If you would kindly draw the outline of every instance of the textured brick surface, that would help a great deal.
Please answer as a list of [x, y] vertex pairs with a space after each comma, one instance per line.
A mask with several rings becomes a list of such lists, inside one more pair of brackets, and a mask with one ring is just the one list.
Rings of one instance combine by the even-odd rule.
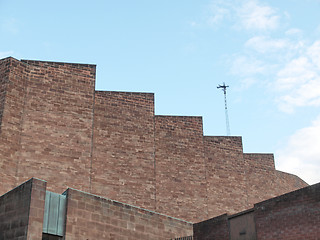
[[248, 239], [267, 240], [320, 240], [320, 183], [313, 185], [255, 204], [253, 209], [230, 216], [227, 214], [194, 224], [194, 239], [219, 239], [244, 240]]
[[0, 131], [1, 133], [2, 118], [4, 109], [6, 94], [8, 81], [9, 81], [10, 63], [10, 58], [0, 61]]
[[290, 174], [275, 170], [274, 162], [274, 158], [273, 154], [247, 154], [247, 153], [243, 155], [246, 162], [247, 172], [246, 171], [247, 180], [247, 185], [248, 201], [250, 206], [256, 203], [273, 197], [278, 196], [291, 191], [307, 186], [307, 184], [295, 175]]
[[320, 184], [316, 184], [266, 201], [255, 205], [255, 215], [257, 236], [259, 240], [269, 240], [273, 239], [286, 240], [311, 239], [317, 240], [320, 239]]
[[276, 170], [275, 173], [276, 177], [278, 194], [276, 195], [279, 195], [302, 188], [308, 185], [306, 183], [301, 179], [295, 175], [280, 171]]
[[131, 240], [139, 239], [143, 240], [158, 239], [169, 239], [179, 237], [192, 235], [192, 224], [190, 223], [162, 215], [125, 204], [75, 190], [67, 189], [67, 206], [66, 235], [66, 240], [91, 239], [104, 239]]
[[[223, 137], [219, 136], [215, 137], [209, 136], [204, 137], [207, 174], [208, 188], [208, 195], [209, 217], [216, 216], [225, 213], [234, 213], [249, 208], [247, 200], [246, 169], [245, 163], [243, 158], [242, 141], [241, 137]], [[214, 206], [216, 207], [209, 207]]]
[[18, 240], [42, 240], [42, 232], [44, 208], [46, 186], [46, 182], [36, 179], [31, 179], [12, 190], [4, 195], [0, 197], [0, 239], [4, 239], [9, 240], [13, 239]]
[[247, 175], [246, 173], [247, 181], [248, 202], [250, 205], [284, 193], [278, 184], [277, 178], [274, 165], [274, 159], [273, 154], [244, 154], [244, 158], [246, 162], [247, 170]]
[[2, 108], [2, 117], [0, 139], [0, 182], [0, 194], [3, 194], [18, 185], [16, 178], [18, 162], [18, 158], [17, 156], [21, 148], [21, 133], [23, 117], [25, 92], [25, 88], [28, 76], [27, 67], [19, 61], [12, 58], [7, 58], [0, 61], [1, 70], [5, 71], [0, 73], [1, 80], [1, 91], [5, 91], [1, 97], [4, 101], [4, 105]]
[[211, 240], [215, 239], [220, 240], [229, 240], [228, 218], [227, 214], [226, 213], [215, 218], [200, 222], [193, 225], [194, 240]]
[[0, 59], [0, 105], [1, 121], [0, 144], [0, 194], [4, 193], [20, 183], [32, 177], [36, 177], [48, 181], [48, 190], [60, 193], [69, 186], [74, 188], [195, 222], [227, 212], [232, 213], [252, 207], [255, 202], [306, 186], [304, 182], [296, 176], [275, 170], [272, 155], [254, 154], [243, 154], [241, 137], [211, 137], [203, 136], [202, 117], [154, 116], [154, 95], [150, 93], [138, 93], [94, 91], [95, 81], [95, 65], [48, 62], [23, 60], [19, 61], [13, 58]]
[[21, 150], [18, 156], [19, 162], [17, 173], [17, 177], [19, 182], [23, 181], [34, 176], [45, 179], [50, 183], [54, 183], [54, 185], [47, 185], [49, 190], [60, 192], [68, 186], [72, 187], [77, 186], [78, 189], [85, 190], [89, 190], [89, 179], [91, 156], [92, 124], [93, 120], [93, 99], [95, 75], [95, 66], [89, 65], [45, 62], [24, 61], [28, 67], [30, 73], [26, 89], [26, 93], [22, 125]]
[[92, 174], [92, 193], [131, 204], [154, 210], [155, 206], [154, 147], [154, 95], [149, 93], [104, 92], [98, 91], [95, 95], [94, 130]]
[[[156, 170], [156, 187], [157, 211], [163, 213], [190, 221], [194, 221], [207, 218], [207, 203], [206, 180], [204, 157], [202, 127], [202, 117], [161, 116], [156, 116], [155, 121], [155, 150]], [[184, 209], [190, 209], [187, 211]]]

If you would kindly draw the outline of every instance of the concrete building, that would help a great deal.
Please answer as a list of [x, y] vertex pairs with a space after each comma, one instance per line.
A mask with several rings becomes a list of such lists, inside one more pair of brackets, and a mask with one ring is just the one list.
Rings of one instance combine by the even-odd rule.
[[[297, 176], [275, 170], [273, 154], [243, 153], [241, 137], [203, 136], [202, 117], [178, 116], [160, 116], [154, 114], [154, 95], [150, 93], [95, 91], [95, 65], [37, 61], [15, 59], [10, 57], [0, 60], [0, 196], [0, 230], [2, 239], [42, 239], [57, 239], [61, 238], [70, 239], [150, 239], [191, 238], [194, 229], [203, 229], [194, 224], [224, 214], [232, 215], [245, 210], [255, 208], [257, 203], [308, 186]], [[50, 220], [55, 219], [56, 226], [50, 225]], [[232, 222], [229, 216], [225, 222]]]

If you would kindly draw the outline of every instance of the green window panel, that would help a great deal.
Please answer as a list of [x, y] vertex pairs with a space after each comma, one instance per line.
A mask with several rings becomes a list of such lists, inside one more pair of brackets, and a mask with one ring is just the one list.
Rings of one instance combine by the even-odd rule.
[[59, 236], [63, 236], [64, 234], [64, 230], [66, 214], [66, 196], [55, 193], [48, 191], [46, 191], [45, 206], [44, 216], [43, 229], [43, 233], [55, 235]]

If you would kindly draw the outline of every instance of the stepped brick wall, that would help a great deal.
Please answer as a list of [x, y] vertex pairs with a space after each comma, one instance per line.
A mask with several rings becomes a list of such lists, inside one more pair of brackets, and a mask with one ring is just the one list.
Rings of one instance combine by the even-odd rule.
[[92, 185], [91, 192], [98, 195], [107, 196], [112, 199], [121, 199], [121, 201], [138, 206], [142, 206], [151, 210], [155, 210], [155, 185], [154, 162], [154, 94], [142, 93], [105, 92], [98, 91], [95, 95], [93, 147], [92, 176]]
[[217, 217], [200, 222], [193, 225], [193, 232], [194, 240], [209, 240], [214, 239], [225, 240], [229, 240], [228, 214], [224, 214]]
[[[189, 220], [191, 216], [196, 216], [201, 219], [207, 219], [207, 204], [206, 179], [202, 131], [202, 118], [198, 117], [159, 116], [155, 116], [155, 137], [156, 187], [157, 211], [164, 212], [170, 215]], [[184, 209], [190, 209], [187, 211]]]
[[220, 215], [226, 212], [236, 212], [245, 209], [248, 205], [247, 201], [246, 170], [246, 166], [243, 158], [242, 137], [213, 137], [205, 136], [204, 139], [206, 163], [208, 186], [207, 185], [208, 193], [208, 206], [215, 206], [215, 208], [210, 208], [209, 216], [215, 216]]
[[172, 239], [192, 235], [193, 231], [193, 227], [192, 223], [187, 222], [177, 219], [139, 208], [86, 193], [71, 189], [67, 189], [67, 199], [66, 230], [65, 238], [69, 240], [88, 239], [139, 239], [143, 240], [158, 239]]
[[36, 179], [32, 179], [15, 188], [6, 194], [0, 197], [0, 239], [12, 240], [16, 239], [37, 240], [41, 240], [42, 238], [43, 222], [45, 199], [46, 182]]
[[320, 233], [320, 184], [314, 184], [314, 185], [288, 193], [284, 195], [255, 204], [254, 211], [255, 209], [255, 222], [257, 235], [257, 239], [261, 240], [284, 239], [319, 239]]
[[0, 133], [1, 131], [1, 125], [4, 108], [6, 94], [8, 79], [9, 81], [9, 70], [10, 72], [9, 63], [8, 59], [7, 61], [1, 61], [0, 64]]
[[[58, 226], [63, 228], [63, 239], [71, 240], [88, 239], [143, 239], [147, 240], [154, 239], [173, 239], [192, 235], [194, 224], [165, 215], [94, 195], [73, 189], [68, 189], [63, 193], [66, 197], [66, 208], [61, 212], [53, 211], [55, 204], [45, 206], [46, 190], [47, 183], [45, 181], [33, 178], [22, 184], [0, 197], [0, 239], [13, 240], [21, 239], [26, 240], [41, 240], [45, 236], [50, 237], [47, 239], [58, 239], [56, 235], [43, 235], [43, 229], [44, 223], [49, 224], [45, 220], [44, 216], [45, 208], [50, 220], [59, 214], [64, 213], [58, 217], [65, 220], [65, 226]], [[52, 224], [50, 228], [52, 234], [57, 225]]]
[[27, 79], [28, 77], [27, 66], [19, 61], [11, 58], [7, 58], [0, 61], [1, 70], [0, 74], [1, 78], [0, 80], [1, 84], [1, 108], [2, 116], [1, 120], [0, 147], [0, 191], [0, 195], [13, 188], [18, 185], [17, 180], [18, 154], [21, 148], [21, 134], [23, 115], [23, 108], [25, 100], [25, 91]]
[[230, 216], [226, 214], [201, 222], [197, 223], [193, 225], [194, 237], [195, 240], [212, 239], [230, 240], [249, 239], [256, 240], [290, 239], [294, 240], [305, 239], [319, 239], [320, 233], [320, 183], [318, 183], [289, 193], [254, 204], [253, 208]]
[[140, 93], [95, 91], [95, 65], [35, 61], [7, 58], [0, 60], [0, 111], [1, 115], [0, 152], [0, 194], [4, 193], [20, 183], [32, 177], [36, 177], [48, 181], [48, 190], [60, 193], [70, 187], [194, 222], [202, 220], [225, 213], [233, 213], [252, 207], [255, 202], [264, 200], [308, 185], [298, 177], [275, 170], [273, 156], [269, 154], [243, 154], [241, 137], [203, 136], [202, 118], [183, 116], [155, 116], [154, 111], [154, 95], [150, 93]]
[[[278, 181], [275, 170], [273, 154], [244, 154], [244, 158], [246, 162], [247, 171], [248, 195], [248, 203], [252, 205], [257, 202], [264, 200], [269, 197], [272, 197], [280, 194], [276, 191], [279, 191], [281, 195], [281, 190], [277, 190], [283, 186], [278, 186]], [[269, 178], [263, 177], [265, 176], [269, 176]], [[291, 188], [287, 190], [291, 191]], [[262, 188], [265, 191], [261, 191]]]

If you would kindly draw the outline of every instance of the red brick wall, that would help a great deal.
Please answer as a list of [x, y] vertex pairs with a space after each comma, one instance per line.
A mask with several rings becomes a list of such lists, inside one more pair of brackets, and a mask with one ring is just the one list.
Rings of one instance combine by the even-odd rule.
[[23, 119], [21, 125], [22, 129], [21, 148], [18, 158], [19, 162], [17, 173], [18, 181], [20, 182], [34, 176], [47, 180], [49, 182], [48, 189], [53, 191], [60, 192], [68, 186], [75, 187], [82, 190], [89, 190], [89, 178], [91, 159], [92, 133], [93, 113], [93, 98], [95, 78], [95, 65], [90, 65], [29, 61], [24, 61], [28, 67], [29, 77], [27, 84]]
[[248, 154], [244, 154], [244, 158], [246, 162], [247, 168], [247, 180], [248, 202], [251, 206], [256, 203], [281, 194], [284, 193], [276, 190], [279, 188], [276, 179], [273, 154]]
[[277, 188], [278, 194], [279, 195], [301, 188], [308, 186], [309, 185], [300, 178], [295, 175], [280, 171], [276, 170], [275, 172], [277, 184]]
[[155, 140], [156, 180], [156, 208], [158, 212], [165, 213], [183, 219], [190, 221], [195, 221], [207, 218], [207, 204], [206, 177], [204, 159], [202, 124], [202, 117], [161, 116], [155, 116]]
[[179, 237], [192, 235], [192, 224], [190, 223], [162, 215], [125, 204], [71, 189], [67, 189], [67, 207], [66, 230], [66, 239], [70, 240], [89, 239], [139, 239], [144, 240], [157, 239], [169, 239]]
[[149, 93], [109, 92], [102, 92], [98, 91], [95, 95], [94, 124], [94, 145], [92, 171], [92, 193], [138, 206], [154, 210], [155, 206], [154, 147], [154, 95]]
[[7, 89], [7, 85], [9, 80], [10, 64], [11, 60], [10, 58], [8, 58], [0, 60], [0, 134], [1, 132], [2, 118], [4, 109], [6, 93]]
[[43, 221], [45, 197], [46, 186], [46, 182], [36, 179], [31, 179], [5, 194], [0, 197], [0, 239], [4, 239], [8, 240], [12, 239], [31, 240], [42, 240], [42, 235]]
[[202, 117], [154, 116], [154, 95], [149, 93], [108, 92], [94, 91], [95, 79], [95, 65], [32, 61], [7, 58], [0, 61], [0, 110], [2, 117], [0, 139], [0, 195], [29, 178], [37, 177], [48, 181], [48, 190], [60, 192], [68, 186], [160, 212], [191, 221], [198, 221], [227, 212], [232, 213], [251, 207], [254, 202], [305, 186], [305, 183], [295, 176], [265, 168], [266, 161], [271, 163], [270, 155], [243, 155], [241, 137], [203, 137]]
[[[11, 62], [11, 58], [8, 58], [0, 60], [0, 147], [0, 194], [4, 193], [8, 189], [10, 188], [10, 184], [4, 180], [8, 178], [7, 173], [7, 171], [2, 171], [3, 167], [7, 165], [7, 160], [6, 162], [7, 157], [5, 157], [7, 150], [8, 152], [8, 147], [4, 145], [6, 145], [4, 135], [2, 132], [3, 131], [2, 120], [3, 116], [6, 97], [7, 87], [9, 79], [9, 74]], [[12, 181], [11, 179], [11, 182], [15, 183], [15, 179], [14, 176]], [[15, 174], [12, 175], [15, 176]]]
[[231, 216], [223, 215], [201, 222], [194, 224], [194, 240], [215, 239], [230, 239], [238, 239], [279, 240], [307, 240], [311, 239], [318, 240], [320, 235], [320, 183], [319, 183], [255, 204], [254, 208]]
[[204, 221], [197, 223], [194, 224], [193, 227], [194, 240], [211, 240], [215, 239], [220, 240], [229, 240], [228, 218], [227, 214], [223, 214], [223, 215]]
[[258, 202], [268, 199], [272, 197], [278, 196], [291, 191], [308, 186], [304, 181], [294, 175], [285, 173], [275, 170], [273, 154], [249, 154], [245, 153], [244, 156], [246, 162], [247, 168], [247, 181], [248, 201], [250, 205], [252, 205]]
[[27, 66], [16, 59], [11, 58], [1, 59], [1, 69], [5, 72], [1, 72], [1, 89], [5, 90], [4, 108], [3, 109], [0, 137], [0, 195], [10, 190], [19, 184], [16, 180], [17, 162], [17, 155], [21, 148], [21, 135], [22, 123], [24, 114], [25, 90], [28, 77], [28, 73]]
[[257, 236], [258, 240], [271, 240], [275, 239], [282, 240], [319, 239], [320, 235], [320, 184], [316, 184], [272, 199], [271, 199], [255, 205], [255, 216]]
[[225, 213], [234, 213], [245, 209], [249, 207], [247, 200], [246, 181], [245, 171], [246, 171], [245, 163], [243, 158], [242, 141], [241, 137], [205, 136], [204, 138], [207, 175], [208, 187], [208, 197], [209, 217], [216, 216]]

